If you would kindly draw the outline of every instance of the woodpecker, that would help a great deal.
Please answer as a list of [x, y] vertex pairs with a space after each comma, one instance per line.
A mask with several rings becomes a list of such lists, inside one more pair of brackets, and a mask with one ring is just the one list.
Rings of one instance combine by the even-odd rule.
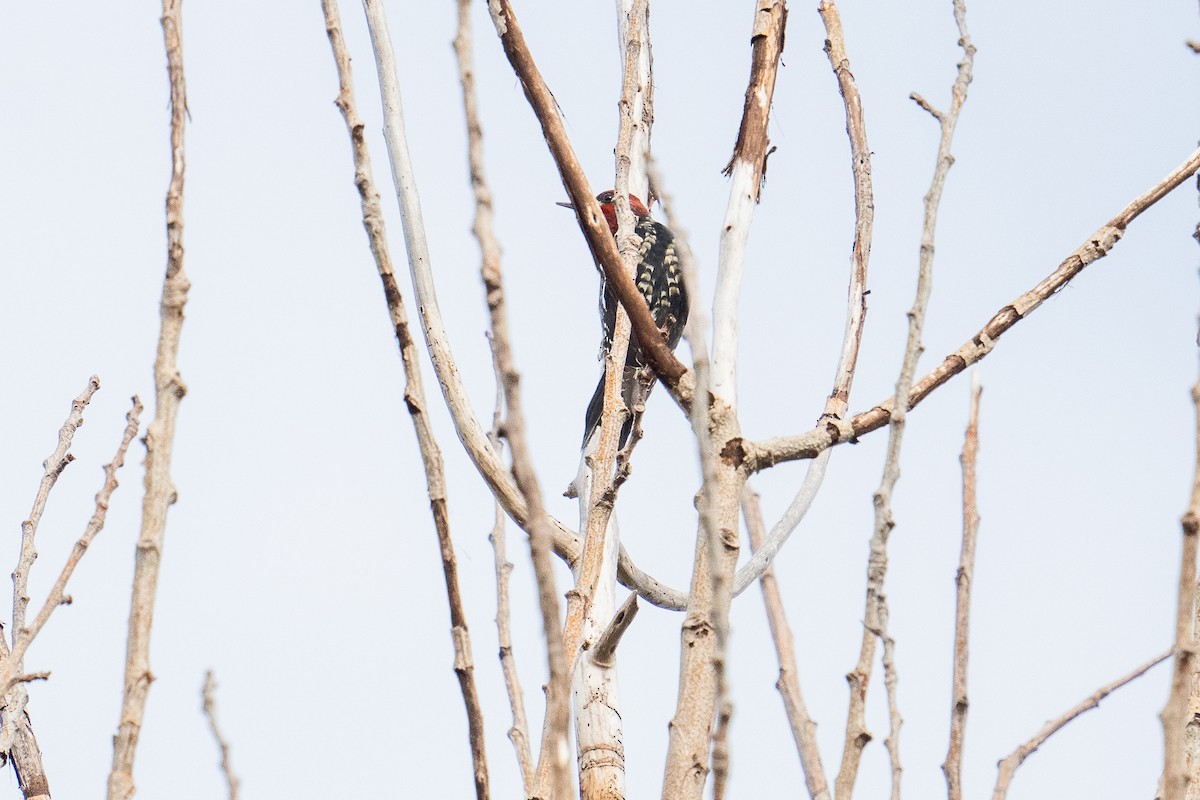
[[[667, 227], [651, 218], [649, 211], [639, 198], [629, 194], [630, 209], [636, 218], [635, 231], [641, 240], [634, 280], [669, 348], [674, 349], [680, 341], [689, 312], [689, 303], [675, 245], [675, 236]], [[623, 371], [621, 396], [631, 414], [624, 424], [620, 434], [619, 447], [624, 447], [632, 431], [635, 411], [643, 403], [653, 385], [653, 380], [643, 389], [637, 374], [648, 364], [635, 337], [631, 337]], [[599, 358], [603, 359], [611, 349], [619, 301], [601, 272], [601, 283], [599, 301], [602, 331], [602, 339]], [[603, 406], [604, 378], [602, 374], [585, 416], [584, 446], [599, 427]], [[618, 226], [614, 202], [615, 192], [610, 189], [596, 196], [612, 234], [616, 235]], [[566, 207], [574, 207], [568, 203], [559, 203]]]

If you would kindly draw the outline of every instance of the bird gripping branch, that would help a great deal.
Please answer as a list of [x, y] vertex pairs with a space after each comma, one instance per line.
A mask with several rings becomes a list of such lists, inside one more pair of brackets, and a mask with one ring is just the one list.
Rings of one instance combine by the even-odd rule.
[[[629, 195], [631, 212], [636, 216], [635, 232], [641, 240], [634, 280], [668, 346], [673, 350], [678, 345], [688, 317], [689, 303], [675, 246], [675, 235], [664, 225], [652, 219], [649, 211], [639, 198]], [[639, 379], [639, 373], [648, 366], [640, 346], [634, 337], [629, 345], [622, 377], [622, 400], [631, 412], [621, 430], [619, 447], [624, 447], [632, 431], [635, 415], [644, 403], [654, 380], [651, 375], [647, 384]], [[599, 358], [604, 359], [611, 347], [619, 302], [602, 274], [600, 297], [602, 340]], [[599, 427], [603, 409], [604, 379], [602, 374], [585, 416], [584, 447]], [[607, 190], [596, 198], [614, 237], [618, 227], [614, 202], [615, 192]], [[558, 203], [564, 207], [573, 208], [570, 203]]]

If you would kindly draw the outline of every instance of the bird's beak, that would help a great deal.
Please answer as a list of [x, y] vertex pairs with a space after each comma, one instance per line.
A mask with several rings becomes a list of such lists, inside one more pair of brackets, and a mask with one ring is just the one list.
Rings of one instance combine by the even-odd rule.
[[570, 202], [557, 202], [556, 205], [566, 208], [574, 210], [574, 205]]

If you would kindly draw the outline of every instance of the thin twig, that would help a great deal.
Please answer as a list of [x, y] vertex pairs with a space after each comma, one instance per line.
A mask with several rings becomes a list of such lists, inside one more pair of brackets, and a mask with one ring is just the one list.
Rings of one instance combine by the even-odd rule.
[[[497, 612], [495, 620], [497, 626], [500, 662], [513, 719], [507, 735], [513, 746], [521, 773], [525, 797], [531, 797], [534, 792], [535, 768], [530, 750], [528, 725], [523, 690], [520, 681], [511, 639], [509, 581], [513, 567], [506, 554], [505, 515], [500, 503], [496, 500], [494, 525], [489, 540], [493, 547], [496, 580]], [[494, 364], [496, 375], [496, 392], [492, 428], [488, 436], [497, 453], [501, 452], [500, 430], [502, 423], [504, 395], [503, 383], [498, 365]], [[470, 0], [461, 0], [460, 12], [464, 6]]]
[[[807, 791], [812, 800], [830, 800], [830, 794], [817, 743], [816, 724], [809, 715], [801, 690], [793, 636], [787, 620], [779, 587], [773, 568], [768, 566], [759, 579], [767, 615], [780, 667], [776, 688], [780, 692], [804, 773]], [[758, 495], [747, 483], [742, 496], [742, 511], [753, 550], [757, 551], [766, 539]]]
[[1097, 707], [1103, 699], [1113, 692], [1139, 677], [1154, 667], [1170, 658], [1173, 651], [1168, 650], [1140, 666], [1127, 675], [1101, 688], [1060, 716], [1048, 722], [1029, 740], [1021, 745], [1009, 755], [998, 762], [998, 776], [993, 795], [993, 800], [1004, 800], [1016, 769], [1051, 736], [1083, 713]]
[[880, 595], [879, 622], [883, 647], [881, 661], [883, 671], [889, 721], [889, 734], [884, 744], [888, 752], [891, 775], [891, 800], [900, 800], [902, 768], [900, 757], [899, 734], [903, 721], [899, 711], [897, 690], [898, 674], [895, 662], [895, 639], [889, 633], [889, 617], [890, 611], [886, 603], [886, 598]]
[[[892, 774], [892, 799], [900, 797], [899, 729], [901, 720], [896, 708], [893, 642], [887, 632], [887, 610], [884, 589], [887, 567], [887, 543], [895, 523], [891, 508], [891, 499], [899, 474], [899, 459], [916, 368], [923, 349], [921, 338], [932, 285], [932, 272], [937, 214], [947, 174], [954, 161], [950, 151], [956, 125], [970, 84], [975, 50], [965, 24], [965, 7], [961, 0], [954, 0], [954, 14], [959, 32], [959, 44], [964, 52], [953, 87], [950, 111], [938, 117], [941, 130], [935, 169], [929, 190], [925, 197], [925, 210], [921, 241], [916, 298], [908, 314], [909, 326], [904, 356], [895, 391], [896, 402], [890, 413], [888, 446], [880, 485], [874, 496], [875, 517], [868, 564], [864, 630], [859, 660], [855, 668], [847, 677], [851, 689], [842, 762], [836, 783], [836, 793], [839, 800], [848, 800], [852, 795], [862, 751], [870, 737], [865, 724], [865, 699], [871, 674], [876, 637], [884, 641], [885, 676], [889, 705], [889, 734], [887, 743]], [[823, 2], [821, 8], [832, 8], [832, 3]], [[827, 26], [827, 32], [832, 33], [835, 26]]]
[[753, 556], [737, 571], [734, 581], [734, 596], [739, 595], [755, 581], [761, 579], [790, 536], [800, 524], [815, 500], [823, 481], [832, 452], [830, 447], [821, 452], [810, 462], [801, 485], [788, 508], [765, 537], [761, 548], [756, 548]]
[[713, 800], [724, 800], [730, 771], [729, 729], [733, 714], [733, 704], [723, 695], [718, 711], [712, 747]]
[[[865, 620], [858, 664], [846, 678], [850, 684], [850, 700], [845, 731], [842, 760], [835, 783], [836, 796], [841, 800], [848, 800], [852, 795], [863, 748], [872, 738], [865, 725], [865, 699], [874, 659], [877, 637], [885, 637], [886, 610], [882, 596], [882, 581], [886, 566], [886, 539], [890, 526], [881, 518], [886, 506], [882, 505], [890, 491], [889, 475], [897, 469], [898, 448], [890, 448], [884, 468], [884, 487], [876, 492], [876, 520], [868, 568]], [[861, 151], [858, 134], [865, 139], [865, 132], [854, 124], [856, 111], [861, 116], [861, 99], [851, 72], [839, 13], [832, 0], [823, 0], [817, 7], [826, 31], [825, 51], [836, 77], [846, 107], [847, 129], [855, 155], [860, 152], [869, 159], [869, 148]], [[910, 313], [910, 350], [906, 350], [901, 381], [910, 362], [915, 366], [916, 353], [912, 351], [913, 332], [911, 326], [914, 315]], [[904, 422], [902, 411], [893, 430], [893, 441], [897, 441], [896, 433]], [[865, 177], [869, 184], [869, 161], [865, 161]], [[836, 386], [830, 401], [840, 400]], [[893, 798], [897, 790], [897, 782], [893, 779]], [[828, 420], [835, 425], [838, 417]], [[858, 172], [856, 168], [856, 190]]]
[[339, 92], [336, 103], [345, 120], [352, 145], [356, 185], [359, 190], [364, 226], [382, 284], [391, 322], [399, 347], [406, 379], [405, 402], [414, 427], [422, 459], [430, 505], [440, 550], [450, 616], [455, 670], [466, 711], [476, 797], [480, 800], [490, 797], [482, 709], [474, 678], [470, 638], [459, 584], [454, 547], [450, 531], [442, 456], [426, 412], [427, 405], [415, 346], [390, 258], [380, 206], [380, 195], [375, 187], [369, 154], [354, 101], [351, 67], [341, 30], [336, 0], [322, 0], [326, 26], [339, 77]]
[[494, 550], [497, 585], [497, 609], [496, 622], [498, 630], [499, 656], [513, 719], [508, 734], [516, 755], [526, 798], [533, 795], [534, 788], [534, 765], [530, 750], [528, 722], [526, 717], [524, 696], [514, 655], [510, 627], [511, 614], [508, 593], [509, 579], [513, 566], [506, 556], [503, 511], [497, 503], [495, 524], [489, 538]]
[[547, 647], [549, 678], [547, 685], [547, 734], [539, 762], [546, 759], [550, 776], [547, 784], [537, 786], [537, 796], [565, 799], [573, 793], [569, 768], [567, 736], [570, 717], [569, 696], [569, 660], [564, 647], [562, 631], [559, 627], [560, 608], [550, 556], [550, 529], [542, 504], [541, 492], [526, 441], [518, 375], [512, 358], [503, 304], [492, 309], [492, 328], [497, 362], [501, 367], [508, 411], [505, 428], [512, 452], [513, 472], [529, 507], [532, 531], [529, 538]]
[[206, 674], [202, 690], [202, 709], [209, 724], [210, 730], [219, 750], [220, 756], [220, 766], [227, 783], [229, 795], [229, 800], [237, 800], [240, 782], [233, 771], [230, 758], [231, 747], [220, 731], [216, 717], [216, 708], [215, 693], [216, 685], [211, 669]]
[[960, 459], [962, 468], [963, 525], [959, 567], [956, 576], [956, 602], [951, 721], [948, 749], [942, 768], [947, 784], [948, 800], [962, 800], [962, 764], [963, 744], [969, 703], [967, 689], [969, 645], [969, 615], [979, 517], [976, 498], [976, 465], [979, 445], [978, 426], [981, 392], [978, 371], [974, 371], [972, 377], [969, 418]]
[[155, 417], [146, 433], [146, 473], [141, 532], [137, 543], [129, 625], [123, 702], [108, 785], [108, 800], [128, 800], [134, 795], [133, 763], [152, 677], [149, 662], [150, 633], [168, 509], [178, 497], [170, 472], [176, 418], [180, 403], [187, 390], [176, 364], [189, 283], [183, 269], [184, 130], [187, 108], [182, 47], [181, 0], [162, 0], [162, 23], [170, 86], [170, 141], [172, 167], [166, 202], [168, 257], [161, 302], [161, 328], [154, 368], [155, 380]]
[[[914, 382], [908, 395], [907, 409], [913, 408], [936, 389], [990, 353], [1001, 336], [1059, 291], [1088, 266], [1107, 255], [1122, 237], [1130, 223], [1200, 169], [1200, 148], [1166, 177], [1136, 198], [1093, 234], [1052, 272], [1031, 289], [1000, 309], [973, 337], [945, 358], [939, 366]], [[743, 444], [742, 453], [751, 471], [760, 471], [782, 462], [812, 458], [829, 447], [856, 440], [863, 435], [887, 425], [895, 407], [895, 396], [838, 424], [830, 423], [821, 428], [799, 434]]]

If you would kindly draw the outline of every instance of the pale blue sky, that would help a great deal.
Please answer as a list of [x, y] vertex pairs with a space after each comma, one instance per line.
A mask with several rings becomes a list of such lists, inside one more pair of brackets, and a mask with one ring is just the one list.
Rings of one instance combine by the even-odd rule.
[[[362, 229], [320, 3], [212, 1], [183, 7], [188, 99], [185, 267], [193, 283], [179, 362], [190, 391], [180, 411], [174, 473], [181, 500], [170, 512], [151, 659], [155, 675], [136, 773], [140, 797], [213, 798], [224, 792], [198, 699], [205, 668], [217, 671], [220, 711], [246, 797], [470, 796], [471, 778], [437, 551], [393, 340]], [[1116, 250], [1007, 335], [982, 366], [981, 533], [977, 565], [965, 779], [971, 797], [991, 792], [997, 760], [1063, 710], [1171, 644], [1179, 533], [1194, 461], [1190, 387], [1197, 375], [1196, 193], [1191, 182], [1137, 220]], [[0, 372], [8, 383], [1, 402], [0, 564], [15, 564], [19, 529], [69, 403], [93, 372], [103, 381], [41, 527], [33, 596], [39, 603], [86, 518], [134, 391], [152, 408], [151, 370], [165, 248], [162, 209], [168, 175], [166, 71], [156, 7], [78, 3], [12, 6], [0, 42]], [[979, 55], [941, 211], [925, 370], [1190, 154], [1197, 140], [1195, 3], [1020, 2], [970, 5], [969, 24]], [[821, 412], [840, 342], [853, 219], [848, 144], [815, 4], [793, 4], [770, 130], [774, 153], [754, 229], [742, 302], [740, 392], [744, 433], [755, 438], [807, 429]], [[552, 513], [572, 520], [575, 508], [558, 494], [574, 474], [582, 415], [596, 377], [596, 276], [535, 123], [480, 3], [476, 5], [475, 49], [485, 140], [534, 456]], [[851, 406], [861, 410], [891, 394], [914, 287], [922, 200], [933, 168], [937, 126], [907, 98], [914, 89], [945, 108], [959, 54], [949, 1], [841, 6], [850, 59], [863, 96], [875, 177], [876, 217], [866, 338]], [[955, 379], [910, 416], [888, 580], [900, 675], [906, 796], [940, 796], [949, 713], [950, 642], [960, 522], [958, 454], [967, 411], [967, 380]], [[27, 657], [28, 669], [54, 671], [30, 703], [56, 797], [94, 797], [104, 790], [120, 699], [129, 585], [140, 510], [141, 446], [136, 444], [105, 529], [71, 582], [75, 605], [60, 609]], [[692, 241], [709, 301], [730, 156], [748, 71], [752, 3], [652, 3], [656, 86], [654, 151]], [[453, 54], [454, 3], [394, 4], [389, 16], [442, 308], [477, 414], [488, 416], [493, 395]], [[866, 549], [885, 433], [835, 452], [825, 488], [778, 565], [827, 772], [836, 773], [846, 712], [845, 674], [857, 658]], [[1058, 735], [1017, 773], [1012, 798], [1151, 796], [1158, 774], [1168, 669], [1161, 667]], [[594, 187], [611, 185], [620, 74], [611, 3], [520, 2], [516, 9]], [[656, 392], [619, 513], [626, 545], [642, 567], [677, 587], [688, 582], [698, 479], [684, 418]], [[447, 460], [450, 510], [485, 709], [494, 797], [519, 795], [495, 641], [489, 495], [459, 448], [437, 394], [431, 410]], [[773, 684], [777, 668], [755, 588], [733, 608], [733, 797], [797, 796], [801, 772]], [[657, 794], [677, 678], [679, 615], [645, 607], [620, 650], [630, 797]], [[510, 525], [516, 648], [535, 725], [545, 671], [525, 541]], [[404, 255], [382, 144], [375, 77], [359, 5], [341, 7], [397, 262]], [[887, 792], [886, 716], [877, 671], [859, 797]], [[756, 478], [769, 523], [783, 511], [803, 473], [793, 464]], [[20, 796], [10, 772], [0, 778], [0, 799]]]

